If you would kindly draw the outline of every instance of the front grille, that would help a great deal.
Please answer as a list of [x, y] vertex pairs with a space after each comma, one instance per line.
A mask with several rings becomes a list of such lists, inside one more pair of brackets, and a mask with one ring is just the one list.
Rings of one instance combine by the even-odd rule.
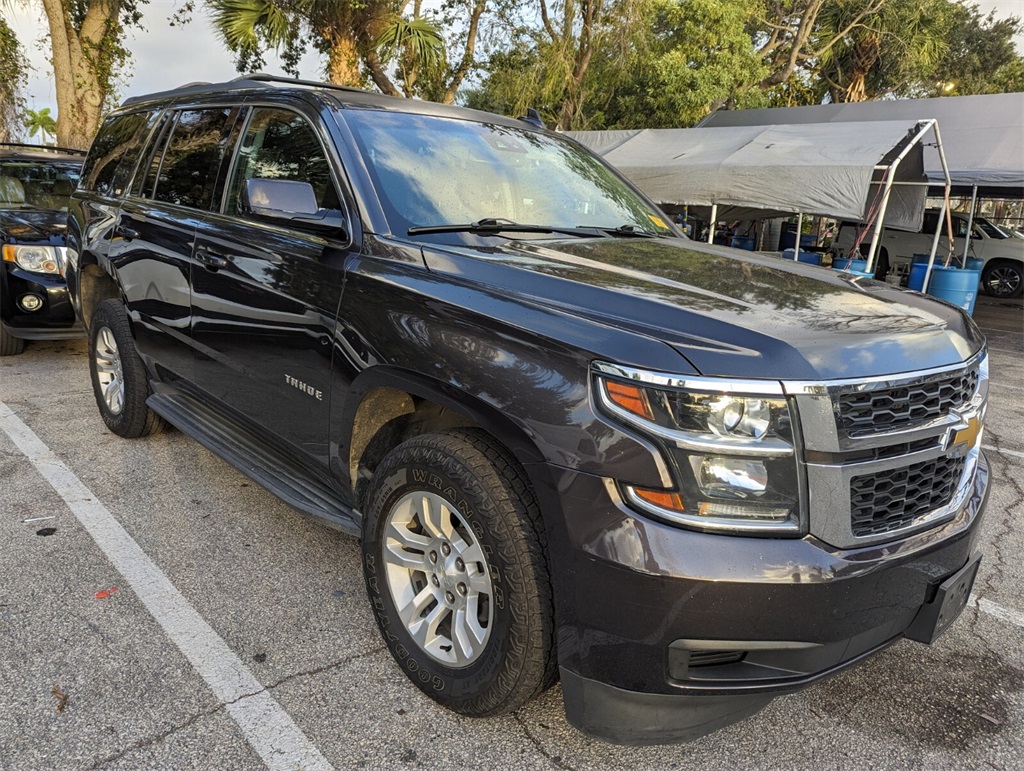
[[898, 530], [908, 526], [917, 518], [949, 504], [952, 500], [964, 471], [966, 458], [942, 457], [898, 468], [851, 478], [851, 522], [853, 534], [859, 538]]
[[957, 409], [968, 403], [977, 389], [979, 371], [975, 368], [950, 374], [923, 382], [884, 389], [845, 393], [838, 396], [839, 423], [847, 436], [854, 437], [909, 428], [945, 415], [952, 409]]

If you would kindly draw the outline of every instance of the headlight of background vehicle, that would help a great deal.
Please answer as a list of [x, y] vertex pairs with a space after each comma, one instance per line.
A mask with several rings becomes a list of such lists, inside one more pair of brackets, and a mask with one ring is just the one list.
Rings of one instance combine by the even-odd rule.
[[3, 246], [3, 261], [14, 263], [26, 271], [47, 274], [53, 274], [64, 275], [64, 258], [63, 251], [57, 247], [42, 245], [12, 245], [8, 244]]
[[705, 530], [771, 534], [796, 534], [802, 530], [800, 479], [791, 407], [775, 381], [734, 383], [706, 378], [678, 378], [598, 363], [595, 384], [597, 400], [605, 412], [660, 440], [670, 456], [676, 491], [650, 490], [623, 484], [624, 497], [634, 507], [663, 519]]

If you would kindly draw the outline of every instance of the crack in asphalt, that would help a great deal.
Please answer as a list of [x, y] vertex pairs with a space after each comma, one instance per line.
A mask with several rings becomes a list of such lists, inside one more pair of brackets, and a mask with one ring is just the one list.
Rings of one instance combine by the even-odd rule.
[[522, 729], [524, 733], [540, 754], [548, 760], [554, 767], [568, 771], [574, 771], [573, 767], [565, 763], [559, 755], [553, 755], [546, 749], [542, 745], [538, 738], [534, 736], [524, 719], [517, 713], [511, 715]]
[[315, 668], [291, 673], [257, 690], [245, 693], [230, 701], [222, 702], [206, 710], [196, 713], [183, 722], [158, 733], [136, 741], [112, 754], [97, 760], [83, 768], [96, 769], [120, 759], [130, 752], [157, 744], [178, 732], [190, 727], [202, 719], [212, 716], [230, 706], [244, 700], [272, 690], [297, 678], [315, 675], [331, 670], [360, 659], [385, 651], [386, 647], [382, 645], [376, 648], [346, 657], [337, 661]]

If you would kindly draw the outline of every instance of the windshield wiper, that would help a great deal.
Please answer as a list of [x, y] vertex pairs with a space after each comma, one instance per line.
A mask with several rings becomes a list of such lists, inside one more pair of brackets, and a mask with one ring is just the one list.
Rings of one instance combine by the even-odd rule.
[[627, 237], [650, 238], [656, 238], [661, 237], [660, 234], [651, 233], [631, 224], [624, 224], [614, 228], [608, 227], [597, 227], [596, 229], [613, 237]]
[[599, 234], [590, 229], [519, 223], [503, 218], [484, 218], [472, 223], [418, 226], [407, 229], [407, 234], [412, 235], [436, 233], [470, 232], [480, 234], [498, 234], [504, 232], [539, 233], [554, 233], [582, 237], [599, 237]]

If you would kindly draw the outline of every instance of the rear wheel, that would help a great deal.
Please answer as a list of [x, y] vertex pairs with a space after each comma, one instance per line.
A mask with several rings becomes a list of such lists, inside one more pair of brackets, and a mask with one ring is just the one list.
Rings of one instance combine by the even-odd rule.
[[136, 351], [129, 324], [120, 300], [111, 299], [103, 302], [95, 310], [89, 330], [90, 354], [90, 368], [95, 398], [103, 420], [112, 432], [126, 438], [135, 438], [156, 433], [163, 429], [166, 423], [145, 405], [150, 391], [144, 366]]
[[1002, 298], [1013, 298], [1021, 296], [1024, 291], [1024, 263], [1008, 260], [995, 260], [986, 264], [982, 274], [982, 286], [987, 295]]
[[368, 492], [362, 548], [367, 587], [381, 634], [399, 665], [419, 688], [442, 705], [468, 716], [490, 716], [514, 711], [554, 682], [555, 670], [551, 589], [547, 566], [543, 525], [530, 487], [518, 463], [484, 433], [473, 430], [455, 430], [413, 438], [392, 451], [377, 470]]

